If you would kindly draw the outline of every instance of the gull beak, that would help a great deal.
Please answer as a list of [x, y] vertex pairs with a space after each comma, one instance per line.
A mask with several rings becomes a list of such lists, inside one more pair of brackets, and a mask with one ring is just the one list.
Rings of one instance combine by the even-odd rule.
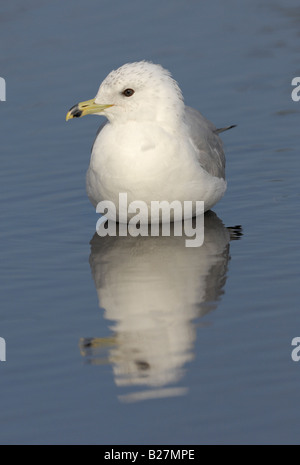
[[69, 111], [66, 116], [66, 121], [70, 120], [68, 119], [76, 118], [84, 116], [88, 114], [95, 114], [102, 113], [105, 109], [114, 106], [111, 104], [97, 104], [95, 103], [95, 99], [92, 99], [87, 101], [79, 103], [73, 106]]

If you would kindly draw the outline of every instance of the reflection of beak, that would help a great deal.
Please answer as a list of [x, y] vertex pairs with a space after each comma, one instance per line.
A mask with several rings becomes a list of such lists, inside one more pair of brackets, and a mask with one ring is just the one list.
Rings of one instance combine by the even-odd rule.
[[103, 112], [105, 109], [114, 106], [111, 104], [97, 104], [95, 103], [95, 99], [92, 99], [87, 101], [79, 103], [73, 106], [69, 111], [66, 116], [66, 121], [70, 120], [68, 119], [76, 118], [84, 116], [88, 114], [94, 114]]

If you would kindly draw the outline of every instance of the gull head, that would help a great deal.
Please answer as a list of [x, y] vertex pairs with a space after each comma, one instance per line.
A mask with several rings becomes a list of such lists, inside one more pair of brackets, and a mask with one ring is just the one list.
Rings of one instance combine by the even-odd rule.
[[66, 120], [90, 114], [103, 115], [112, 123], [118, 122], [123, 123], [131, 120], [136, 121], [169, 121], [182, 116], [184, 109], [184, 104], [181, 91], [177, 83], [168, 71], [161, 66], [147, 61], [128, 63], [113, 71], [107, 76], [100, 86], [97, 94], [95, 98], [75, 105], [67, 112]]

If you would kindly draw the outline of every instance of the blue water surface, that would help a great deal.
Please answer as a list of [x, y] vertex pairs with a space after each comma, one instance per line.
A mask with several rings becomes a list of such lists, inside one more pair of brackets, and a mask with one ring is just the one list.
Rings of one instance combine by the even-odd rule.
[[[291, 340], [299, 335], [299, 236], [300, 102], [293, 102], [291, 80], [299, 75], [300, 9], [297, 0], [262, 0], [194, 2], [174, 0], [142, 2], [135, 0], [100, 1], [14, 0], [0, 6], [0, 74], [6, 81], [6, 101], [0, 101], [1, 138], [0, 205], [1, 216], [0, 273], [0, 336], [6, 340], [6, 362], [0, 362], [0, 444], [277, 444], [298, 444], [300, 365], [291, 360]], [[145, 59], [158, 63], [170, 70], [183, 91], [186, 103], [198, 109], [218, 126], [239, 125], [222, 136], [226, 149], [228, 190], [223, 199], [206, 218], [204, 246], [196, 250], [183, 247], [183, 238], [100, 238], [94, 235], [98, 217], [85, 194], [85, 176], [93, 139], [102, 118], [91, 117], [65, 122], [66, 111], [76, 102], [93, 98], [107, 73], [125, 63]]]

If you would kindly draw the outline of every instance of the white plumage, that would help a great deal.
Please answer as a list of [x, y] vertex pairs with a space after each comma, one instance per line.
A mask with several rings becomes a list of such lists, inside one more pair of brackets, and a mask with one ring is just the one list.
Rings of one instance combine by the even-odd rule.
[[[118, 207], [119, 193], [127, 193], [128, 202], [139, 200], [146, 202], [148, 206], [154, 200], [204, 201], [205, 211], [211, 209], [222, 197], [226, 191], [225, 170], [225, 159], [222, 142], [214, 125], [205, 118], [195, 109], [185, 106], [180, 88], [165, 68], [149, 62], [144, 61], [126, 64], [110, 73], [102, 83], [95, 99], [73, 107], [69, 113], [67, 119], [89, 113], [103, 114], [108, 121], [100, 127], [93, 146], [89, 168], [87, 174], [87, 190], [89, 198], [95, 206], [102, 200], [110, 200]], [[87, 105], [92, 101], [94, 109], [87, 111]]]

